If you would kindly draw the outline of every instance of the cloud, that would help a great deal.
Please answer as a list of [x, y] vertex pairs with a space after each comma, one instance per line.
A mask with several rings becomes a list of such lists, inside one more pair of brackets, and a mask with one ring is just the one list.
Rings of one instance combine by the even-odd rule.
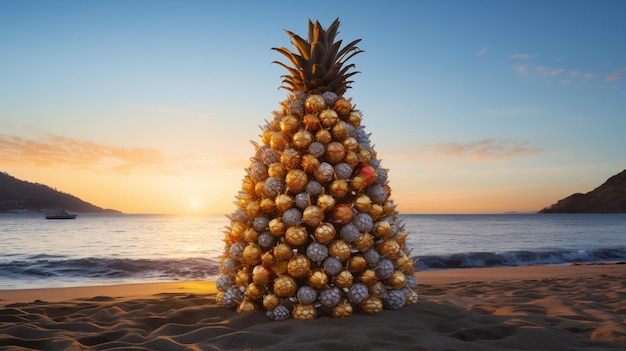
[[484, 48], [480, 50], [475, 56], [478, 57], [485, 55], [487, 53], [489, 49], [488, 48]]
[[150, 148], [129, 148], [104, 145], [89, 141], [46, 133], [41, 133], [36, 137], [31, 139], [13, 135], [9, 136], [0, 134], [0, 164], [7, 165], [25, 165], [48, 168], [55, 167], [63, 167], [73, 169], [88, 169], [104, 171], [112, 171], [120, 173], [152, 172], [168, 170], [168, 160], [161, 150]]
[[591, 79], [597, 77], [597, 74], [596, 73], [588, 72], [583, 75], [583, 77], [587, 79]]
[[513, 66], [513, 69], [523, 76], [528, 74], [530, 70], [529, 69], [528, 65], [517, 65]]
[[565, 70], [562, 68], [556, 68], [558, 69], [554, 69], [549, 72], [549, 75], [552, 76], [556, 76], [562, 73]]
[[510, 59], [525, 59], [523, 60], [531, 59], [537, 57], [537, 55], [527, 54], [509, 54], [507, 57]]
[[452, 142], [435, 144], [424, 145], [417, 150], [400, 156], [405, 162], [411, 162], [420, 159], [430, 161], [449, 160], [462, 162], [467, 161], [474, 163], [488, 163], [505, 161], [517, 157], [531, 157], [544, 151], [542, 149], [530, 146], [530, 142], [499, 138], [487, 138], [475, 142], [463, 143]]
[[605, 80], [608, 81], [612, 81], [617, 80], [622, 78], [624, 72], [625, 74], [626, 70], [626, 67], [617, 71], [609, 73], [606, 77]]

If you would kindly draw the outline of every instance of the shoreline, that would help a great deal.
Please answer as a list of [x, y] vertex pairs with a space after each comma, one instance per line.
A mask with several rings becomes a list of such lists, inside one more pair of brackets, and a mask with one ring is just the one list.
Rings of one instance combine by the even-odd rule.
[[[21, 289], [0, 290], [0, 306], [16, 303], [28, 303], [38, 300], [48, 302], [59, 302], [103, 296], [111, 296], [122, 299], [143, 298], [155, 295], [180, 293], [193, 294], [213, 294], [217, 293], [214, 280], [183, 280], [172, 281], [81, 286]], [[463, 268], [420, 271], [415, 273], [418, 279], [418, 288], [423, 285], [448, 284], [477, 281], [484, 282], [519, 280], [529, 280], [559, 278], [569, 278], [600, 274], [626, 272], [626, 262], [612, 262], [610, 263], [594, 263], [558, 265], [543, 265], [500, 267]]]
[[47, 350], [97, 350], [118, 349], [141, 350], [243, 350], [395, 350], [625, 350], [626, 343], [626, 264], [620, 263], [556, 266], [533, 266], [474, 268], [417, 272], [419, 303], [393, 311], [384, 311], [374, 316], [357, 313], [347, 319], [334, 319], [323, 315], [312, 321], [271, 321], [260, 311], [243, 315], [215, 304], [216, 287], [213, 281], [196, 281], [0, 291], [0, 348]]

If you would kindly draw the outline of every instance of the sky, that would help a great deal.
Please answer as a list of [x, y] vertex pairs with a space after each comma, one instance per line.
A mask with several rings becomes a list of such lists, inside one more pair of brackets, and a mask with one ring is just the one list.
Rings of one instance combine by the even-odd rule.
[[25, 181], [45, 184], [96, 205], [129, 213], [178, 213], [227, 214], [235, 209], [234, 201], [255, 148], [249, 141], [260, 141], [261, 128], [289, 93], [279, 88], [285, 69], [271, 62], [285, 59], [271, 47], [291, 47], [285, 28], [305, 37], [309, 18], [327, 27], [337, 16], [342, 21], [338, 37], [346, 42], [360, 38], [359, 48], [365, 51], [351, 59], [359, 72], [346, 94], [363, 114], [363, 122], [384, 168], [388, 169], [392, 196], [402, 214], [535, 212], [571, 194], [590, 191], [626, 168], [626, 2], [617, 0], [597, 1], [392, 1], [367, 3], [360, 1], [271, 2], [255, 1], [68, 1], [0, 0], [0, 170]]

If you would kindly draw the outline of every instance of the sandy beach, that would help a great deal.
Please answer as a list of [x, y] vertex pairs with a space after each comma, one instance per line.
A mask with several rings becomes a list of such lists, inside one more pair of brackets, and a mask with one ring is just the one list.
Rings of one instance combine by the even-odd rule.
[[626, 350], [626, 264], [599, 264], [595, 265], [539, 266], [418, 272], [420, 303], [394, 311], [385, 311], [374, 316], [356, 314], [348, 319], [333, 319], [324, 315], [312, 321], [269, 321], [261, 311], [243, 315], [215, 304], [215, 286], [213, 282], [181, 282], [138, 284], [110, 286], [0, 291], [0, 350], [317, 350], [622, 350]]

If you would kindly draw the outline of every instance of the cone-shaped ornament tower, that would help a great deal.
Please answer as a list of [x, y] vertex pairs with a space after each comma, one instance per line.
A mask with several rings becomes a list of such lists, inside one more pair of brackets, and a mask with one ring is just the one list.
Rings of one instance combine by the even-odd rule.
[[236, 210], [229, 216], [230, 224], [225, 230], [225, 248], [221, 265], [221, 275], [217, 280], [217, 302], [243, 313], [264, 309], [269, 319], [280, 320], [290, 318], [305, 320], [327, 315], [337, 318], [347, 317], [356, 312], [374, 314], [386, 309], [397, 309], [417, 302], [416, 281], [406, 240], [407, 234], [391, 199], [387, 176], [361, 122], [362, 115], [344, 94], [352, 81], [354, 64], [346, 64], [349, 59], [363, 51], [356, 46], [360, 39], [343, 46], [341, 40], [336, 40], [339, 24], [338, 18], [326, 30], [317, 22], [309, 22], [307, 40], [287, 30], [295, 51], [284, 48], [272, 48], [288, 58], [288, 63], [275, 62], [288, 70], [281, 87], [291, 92], [273, 118], [263, 126], [259, 142], [252, 142], [256, 150], [244, 177], [241, 190], [236, 197]]

